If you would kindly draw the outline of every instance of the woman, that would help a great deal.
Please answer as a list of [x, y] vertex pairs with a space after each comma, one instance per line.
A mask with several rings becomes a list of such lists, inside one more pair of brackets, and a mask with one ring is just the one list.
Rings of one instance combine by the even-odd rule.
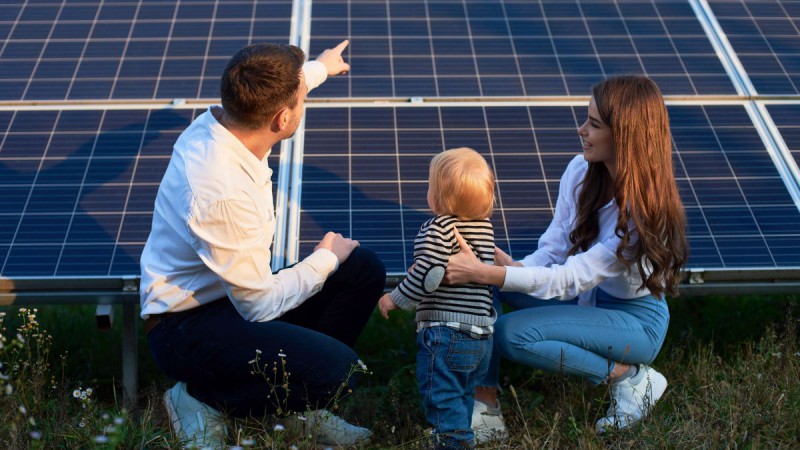
[[[663, 294], [676, 295], [681, 269], [687, 260], [686, 219], [673, 174], [668, 114], [657, 85], [642, 75], [610, 78], [594, 87], [586, 121], [578, 130], [584, 152], [571, 161], [562, 177], [554, 219], [539, 241], [538, 250], [518, 262], [497, 248], [494, 266], [481, 263], [464, 244], [448, 265], [445, 283], [486, 283], [502, 288], [501, 299], [518, 309], [500, 318], [496, 325], [495, 349], [506, 358], [537, 368], [582, 376], [596, 384], [611, 383], [613, 400], [606, 416], [596, 423], [598, 433], [610, 427], [624, 428], [642, 419], [667, 388], [667, 380], [649, 365], [656, 358], [668, 329], [669, 311]], [[506, 435], [497, 400], [498, 357], [492, 371], [477, 392], [473, 425], [480, 440]], [[546, 302], [538, 299], [558, 299], [566, 302]]]

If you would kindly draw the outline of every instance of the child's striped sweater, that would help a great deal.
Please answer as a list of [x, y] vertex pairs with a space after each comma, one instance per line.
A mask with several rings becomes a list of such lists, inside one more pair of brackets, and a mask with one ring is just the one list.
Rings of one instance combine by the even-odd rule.
[[490, 286], [478, 284], [450, 285], [441, 284], [450, 255], [460, 251], [453, 229], [457, 229], [479, 259], [485, 263], [492, 264], [494, 259], [494, 241], [492, 225], [488, 219], [469, 221], [463, 221], [452, 215], [441, 215], [426, 221], [421, 227], [414, 244], [414, 266], [405, 279], [390, 295], [393, 301], [398, 307], [408, 310], [416, 309], [416, 321], [421, 322], [455, 322], [489, 328], [497, 318], [493, 308], [492, 292]]

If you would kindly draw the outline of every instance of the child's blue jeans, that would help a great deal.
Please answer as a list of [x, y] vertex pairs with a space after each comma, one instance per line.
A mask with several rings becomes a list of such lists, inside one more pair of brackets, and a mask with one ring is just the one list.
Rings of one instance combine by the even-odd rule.
[[417, 335], [418, 352], [417, 357], [417, 375], [419, 390], [423, 399], [426, 418], [434, 429], [435, 449], [461, 449], [474, 447], [474, 434], [471, 428], [474, 392], [479, 383], [485, 378], [488, 369], [493, 342], [492, 338], [476, 339], [465, 333], [442, 325], [423, 329]]

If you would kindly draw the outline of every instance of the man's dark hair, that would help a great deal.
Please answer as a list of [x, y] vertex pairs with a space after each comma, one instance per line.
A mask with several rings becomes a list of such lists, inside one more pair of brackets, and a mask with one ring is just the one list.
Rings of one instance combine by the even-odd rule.
[[222, 76], [220, 89], [222, 105], [227, 115], [235, 121], [238, 126], [250, 129], [257, 129], [266, 124], [281, 108], [288, 107], [293, 108], [297, 102], [297, 91], [299, 87], [299, 77], [305, 57], [304, 52], [298, 47], [285, 44], [256, 44], [245, 47], [236, 53], [227, 64]]

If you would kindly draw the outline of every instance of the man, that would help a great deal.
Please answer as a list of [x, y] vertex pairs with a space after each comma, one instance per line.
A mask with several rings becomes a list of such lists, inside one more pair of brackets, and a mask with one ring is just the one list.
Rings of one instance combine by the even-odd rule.
[[[346, 40], [305, 65], [303, 51], [291, 45], [260, 44], [246, 47], [231, 58], [221, 78], [221, 106], [213, 106], [197, 118], [179, 137], [156, 198], [152, 229], [141, 258], [141, 306], [149, 344], [157, 365], [178, 383], [164, 394], [164, 402], [174, 430], [187, 445], [223, 447], [225, 435], [223, 412], [235, 417], [298, 413], [285, 418], [287, 426], [309, 425], [317, 431], [320, 444], [354, 445], [368, 441], [371, 431], [354, 426], [324, 409], [344, 383], [354, 386], [353, 367], [361, 362], [352, 349], [384, 288], [385, 268], [373, 252], [358, 248], [358, 242], [328, 231], [313, 253], [295, 265], [273, 274], [269, 265], [275, 222], [269, 169], [265, 160], [275, 144], [293, 135], [303, 117], [305, 93], [323, 83], [327, 76], [348, 72], [349, 66], [340, 56], [348, 44]], [[269, 376], [259, 373], [255, 365], [265, 368]]]

